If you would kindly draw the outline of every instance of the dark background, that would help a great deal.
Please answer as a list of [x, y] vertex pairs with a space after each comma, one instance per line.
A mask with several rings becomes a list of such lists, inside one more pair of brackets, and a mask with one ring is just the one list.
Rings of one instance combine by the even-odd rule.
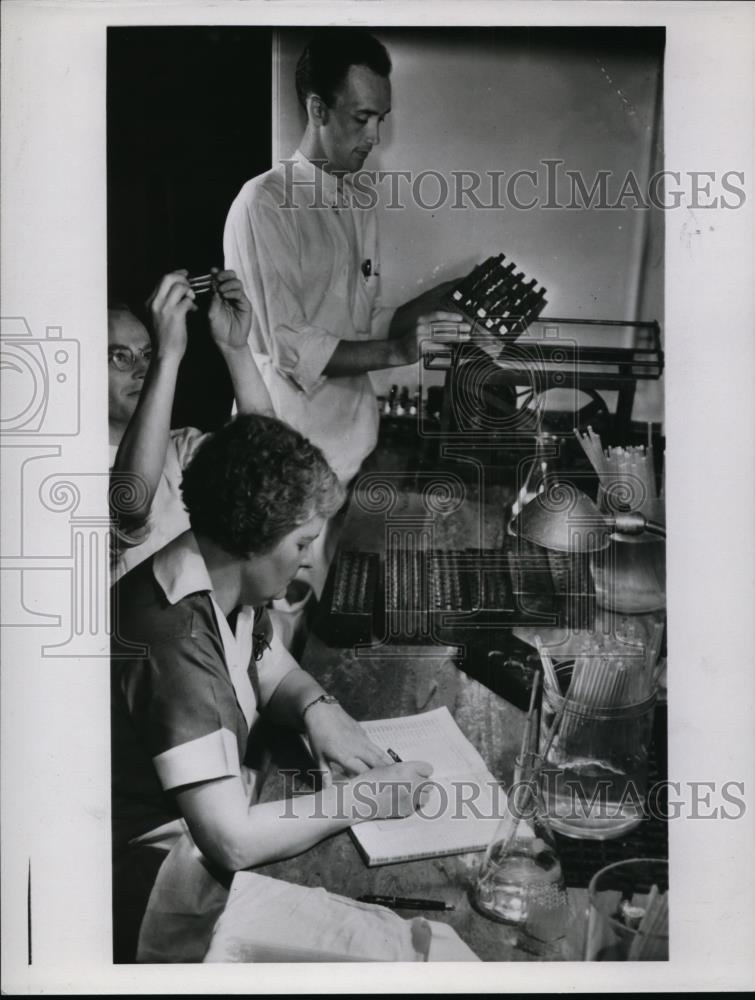
[[[142, 304], [163, 273], [183, 266], [193, 274], [206, 273], [212, 265], [223, 266], [222, 235], [227, 209], [245, 181], [271, 167], [271, 28], [265, 27], [108, 28], [107, 51], [108, 279], [110, 297]], [[233, 395], [226, 367], [211, 341], [201, 311], [189, 318], [189, 347], [180, 370], [172, 426], [196, 426], [204, 430], [215, 428], [229, 416]]]

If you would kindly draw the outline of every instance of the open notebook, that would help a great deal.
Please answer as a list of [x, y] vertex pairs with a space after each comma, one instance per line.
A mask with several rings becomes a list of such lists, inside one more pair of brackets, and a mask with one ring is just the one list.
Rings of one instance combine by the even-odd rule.
[[422, 760], [430, 762], [434, 768], [429, 799], [420, 811], [401, 819], [367, 821], [351, 827], [351, 833], [368, 866], [436, 856], [484, 850], [492, 838], [505, 808], [505, 795], [478, 752], [463, 734], [446, 707], [416, 715], [361, 723], [372, 740], [380, 747], [393, 750], [403, 761]]

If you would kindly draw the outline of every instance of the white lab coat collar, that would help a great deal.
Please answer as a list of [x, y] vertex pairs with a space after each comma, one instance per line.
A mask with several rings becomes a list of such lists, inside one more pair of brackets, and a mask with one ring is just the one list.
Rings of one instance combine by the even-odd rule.
[[181, 534], [156, 554], [153, 560], [153, 572], [169, 603], [174, 604], [191, 594], [208, 591], [223, 646], [226, 664], [238, 703], [250, 728], [256, 716], [256, 699], [248, 673], [248, 669], [252, 654], [254, 609], [248, 606], [242, 606], [238, 614], [235, 636], [222, 610], [212, 596], [213, 584], [195, 537], [189, 529]]
[[175, 604], [190, 594], [202, 591], [212, 592], [213, 585], [195, 537], [191, 530], [187, 530], [169, 543], [153, 557], [153, 571], [155, 578], [170, 603]]
[[348, 203], [348, 195], [351, 185], [347, 177], [339, 178], [323, 170], [304, 155], [298, 148], [290, 158], [294, 163], [297, 170], [308, 180], [316, 179], [318, 187], [317, 192], [322, 194], [324, 202], [331, 207], [346, 207]]

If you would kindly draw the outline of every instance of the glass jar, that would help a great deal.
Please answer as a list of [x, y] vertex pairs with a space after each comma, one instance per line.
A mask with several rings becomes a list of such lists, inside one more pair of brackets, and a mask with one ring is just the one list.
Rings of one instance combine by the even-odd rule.
[[[582, 702], [570, 695], [540, 774], [540, 793], [545, 813], [552, 828], [559, 833], [577, 838], [602, 840], [621, 836], [637, 826], [643, 819], [647, 787], [647, 768], [656, 695], [655, 690], [640, 700], [626, 704]], [[546, 687], [543, 694], [540, 735], [540, 753], [544, 752], [549, 732], [571, 683], [574, 661], [556, 667], [560, 694]]]
[[665, 541], [646, 534], [638, 536], [626, 536], [621, 539], [614, 538], [606, 550], [591, 554], [590, 565], [597, 604], [603, 608], [624, 613], [639, 614], [661, 610], [666, 607]]
[[668, 862], [663, 859], [635, 859], [612, 864], [602, 869], [593, 876], [588, 889], [589, 911], [585, 958], [589, 961], [654, 961], [669, 960], [668, 909]]
[[[666, 541], [653, 533], [645, 532], [638, 535], [613, 534], [608, 549], [591, 554], [590, 566], [598, 605], [607, 609], [625, 613], [637, 614], [663, 610], [666, 606]], [[646, 498], [642, 503], [629, 504], [629, 509], [635, 510], [655, 522], [665, 523], [665, 506], [662, 500]], [[626, 492], [606, 493], [601, 485], [598, 500], [599, 509], [608, 513], [618, 513], [622, 508], [611, 503], [612, 495], [617, 501], [628, 498]], [[627, 489], [632, 484], [624, 484]]]

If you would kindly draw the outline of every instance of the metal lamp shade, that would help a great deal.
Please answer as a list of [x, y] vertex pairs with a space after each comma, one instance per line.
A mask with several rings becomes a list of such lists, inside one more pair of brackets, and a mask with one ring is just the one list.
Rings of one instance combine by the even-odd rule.
[[605, 516], [588, 496], [568, 483], [552, 483], [524, 506], [512, 523], [512, 529], [520, 536], [544, 548], [563, 552], [584, 553], [604, 550], [610, 544], [613, 519]]

